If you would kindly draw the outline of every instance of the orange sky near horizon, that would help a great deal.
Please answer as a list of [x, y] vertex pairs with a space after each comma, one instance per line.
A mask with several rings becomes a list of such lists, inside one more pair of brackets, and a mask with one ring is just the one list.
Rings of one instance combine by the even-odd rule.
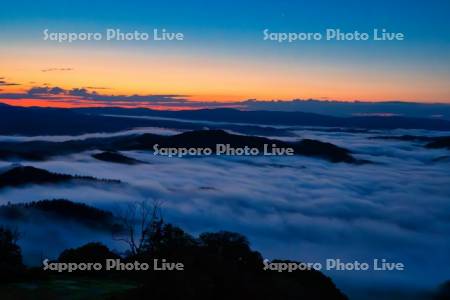
[[[0, 75], [5, 81], [20, 84], [16, 86], [0, 86], [0, 93], [23, 93], [32, 87], [60, 87], [65, 89], [84, 88], [104, 95], [157, 95], [164, 94], [179, 95], [192, 101], [236, 102], [249, 99], [274, 100], [310, 99], [348, 101], [405, 101], [450, 103], [450, 90], [446, 81], [447, 76], [437, 74], [429, 75], [433, 70], [425, 68], [421, 65], [384, 67], [380, 68], [375, 65], [360, 65], [356, 62], [330, 63], [319, 63], [313, 60], [293, 60], [268, 57], [263, 61], [251, 57], [216, 55], [212, 57], [189, 53], [173, 53], [137, 51], [131, 55], [126, 51], [119, 50], [54, 47], [18, 48], [2, 46], [0, 50], [1, 71]], [[13, 105], [30, 106], [50, 106], [67, 107], [80, 106], [75, 103], [50, 101], [33, 99], [14, 100], [6, 98], [0, 101]], [[60, 71], [47, 69], [71, 69]]]

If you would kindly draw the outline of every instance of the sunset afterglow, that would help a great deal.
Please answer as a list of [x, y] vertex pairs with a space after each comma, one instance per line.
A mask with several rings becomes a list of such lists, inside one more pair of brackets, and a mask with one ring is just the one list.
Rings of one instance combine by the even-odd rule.
[[[406, 37], [404, 41], [303, 41], [290, 44], [263, 40], [263, 28], [276, 28], [280, 31], [297, 31], [315, 28], [303, 20], [302, 15], [317, 9], [313, 3], [307, 7], [294, 4], [282, 4], [275, 12], [261, 8], [251, 18], [256, 20], [244, 31], [236, 29], [245, 27], [246, 17], [254, 6], [245, 4], [234, 18], [235, 26], [229, 26], [226, 16], [233, 11], [233, 4], [219, 4], [206, 16], [200, 19], [200, 3], [186, 7], [181, 3], [173, 7], [188, 16], [184, 20], [160, 17], [168, 8], [161, 4], [143, 9], [148, 15], [137, 11], [133, 19], [115, 19], [128, 4], [120, 4], [124, 7], [111, 10], [109, 14], [84, 24], [84, 14], [97, 13], [101, 6], [92, 6], [92, 12], [63, 10], [60, 4], [51, 5], [51, 1], [42, 7], [28, 7], [25, 16], [20, 4], [7, 4], [0, 14], [0, 33], [9, 38], [9, 42], [0, 44], [1, 77], [0, 101], [18, 106], [52, 106], [61, 107], [106, 105], [87, 99], [73, 99], [62, 94], [33, 97], [26, 96], [32, 87], [57, 87], [66, 90], [81, 89], [107, 96], [158, 95], [171, 95], [191, 101], [232, 103], [249, 99], [274, 100], [310, 99], [348, 101], [383, 101], [450, 102], [450, 73], [448, 67], [449, 34], [448, 29], [439, 36], [432, 32], [435, 25], [444, 22], [439, 16], [428, 17], [426, 4], [405, 14], [396, 4], [391, 4], [392, 12], [380, 11], [386, 24], [376, 25], [403, 31]], [[112, 24], [123, 31], [134, 29], [149, 33], [156, 27], [183, 33], [186, 39], [179, 41], [79, 41], [63, 43], [43, 39], [43, 30], [58, 32], [105, 32]], [[317, 14], [317, 22], [330, 23], [334, 20], [341, 28], [349, 28], [350, 21], [333, 14], [331, 9], [325, 14]], [[355, 30], [368, 32], [371, 14], [351, 23]], [[43, 22], [39, 17], [40, 8], [54, 16], [51, 23]], [[421, 14], [420, 24], [412, 23], [411, 19], [414, 14]], [[138, 106], [158, 107], [157, 103], [145, 101]], [[324, 30], [324, 25], [317, 25], [316, 31]], [[128, 106], [125, 100], [114, 105]], [[176, 105], [167, 105], [166, 108], [179, 109]], [[402, 26], [397, 26], [397, 19], [403, 20]]]

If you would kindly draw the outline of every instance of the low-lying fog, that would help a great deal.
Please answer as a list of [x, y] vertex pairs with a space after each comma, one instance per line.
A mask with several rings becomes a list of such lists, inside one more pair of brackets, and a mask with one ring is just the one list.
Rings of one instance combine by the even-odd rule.
[[[420, 143], [368, 138], [376, 135], [418, 133], [411, 131], [399, 131], [370, 133], [329, 132], [301, 129], [296, 132], [302, 138], [311, 138], [334, 143], [352, 150], [357, 158], [371, 160], [374, 164], [356, 165], [342, 163], [336, 164], [322, 160], [304, 157], [235, 157], [175, 158], [159, 157], [147, 152], [130, 151], [123, 154], [149, 163], [131, 166], [99, 161], [91, 157], [92, 152], [60, 157], [44, 162], [20, 162], [24, 165], [29, 165], [55, 172], [121, 180], [125, 183], [119, 186], [106, 184], [31, 186], [0, 191], [0, 204], [60, 198], [87, 203], [97, 207], [113, 210], [122, 202], [158, 199], [163, 200], [163, 213], [166, 220], [176, 224], [194, 234], [206, 231], [231, 230], [245, 234], [255, 248], [268, 258], [298, 259], [307, 262], [323, 262], [328, 258], [339, 258], [343, 261], [371, 262], [375, 258], [404, 263], [406, 270], [386, 272], [356, 271], [325, 272], [347, 293], [356, 287], [403, 287], [432, 288], [450, 278], [450, 165], [448, 161], [432, 162], [436, 158], [450, 155], [449, 151], [425, 149]], [[23, 224], [25, 233], [20, 242], [28, 261], [56, 255], [64, 248], [78, 246], [90, 240], [101, 240], [114, 248], [123, 249], [123, 245], [115, 244], [109, 236], [87, 231], [77, 226], [66, 228], [48, 223], [42, 226]], [[0, 162], [0, 167], [10, 166], [10, 162]], [[418, 132], [428, 136], [437, 134], [430, 132]]]

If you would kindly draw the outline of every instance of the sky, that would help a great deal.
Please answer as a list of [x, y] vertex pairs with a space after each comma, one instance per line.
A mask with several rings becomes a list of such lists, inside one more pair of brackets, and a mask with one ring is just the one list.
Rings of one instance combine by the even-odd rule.
[[[311, 99], [349, 101], [402, 101], [450, 103], [450, 20], [448, 16], [450, 1], [347, 1], [343, 4], [335, 1], [207, 1], [75, 1], [19, 1], [3, 2], [0, 16], [0, 101], [14, 105], [75, 106], [100, 106], [109, 105], [183, 108], [186, 102], [199, 102], [198, 108], [214, 102], [231, 104], [249, 99], [274, 100]], [[269, 33], [316, 32], [324, 34], [326, 30], [339, 28], [343, 32], [367, 32], [371, 37], [366, 41], [338, 41], [332, 40], [281, 42], [264, 39], [263, 31], [267, 29]], [[103, 34], [103, 40], [63, 42], [44, 40], [44, 32], [47, 28], [49, 33], [86, 32], [98, 32]], [[105, 41], [107, 28], [118, 29], [122, 32], [145, 32], [151, 34], [148, 41]], [[373, 32], [375, 28], [390, 32], [403, 33], [405, 37], [403, 41], [372, 41]], [[183, 33], [183, 41], [152, 41], [154, 29]]]

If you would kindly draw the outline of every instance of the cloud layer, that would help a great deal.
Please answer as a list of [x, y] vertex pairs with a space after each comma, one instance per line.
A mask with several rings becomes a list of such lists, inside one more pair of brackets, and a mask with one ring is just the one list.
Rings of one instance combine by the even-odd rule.
[[[414, 103], [392, 101], [386, 102], [342, 101], [303, 99], [279, 100], [258, 100], [254, 99], [246, 100], [220, 101], [192, 101], [190, 95], [170, 94], [143, 94], [125, 95], [100, 93], [99, 90], [108, 90], [108, 87], [94, 87], [94, 86], [66, 89], [56, 86], [34, 86], [23, 92], [12, 93], [0, 90], [0, 99], [10, 100], [40, 100], [47, 105], [52, 104], [69, 104], [73, 106], [108, 106], [141, 107], [168, 109], [216, 108], [223, 107], [253, 110], [292, 111], [301, 111], [342, 117], [355, 116], [402, 116], [441, 119], [450, 119], [450, 104], [446, 103], [438, 104]], [[67, 71], [73, 69], [67, 68], [52, 68], [41, 71], [47, 72], [54, 71]], [[6, 82], [4, 78], [0, 78], [0, 86], [19, 85], [19, 84]]]
[[[434, 163], [433, 158], [448, 155], [448, 151], [424, 149], [422, 145], [408, 142], [373, 140], [367, 138], [372, 134], [340, 133], [299, 130], [298, 135], [344, 145], [354, 151], [356, 156], [376, 162], [368, 165], [352, 166], [345, 164], [333, 164], [305, 157], [273, 158], [264, 157], [238, 158], [211, 158], [183, 159], [156, 157], [148, 153], [132, 151], [123, 154], [150, 163], [145, 165], [127, 166], [96, 161], [87, 153], [57, 158], [51, 161], [29, 164], [56, 172], [87, 175], [121, 180], [129, 183], [121, 188], [105, 185], [84, 186], [32, 187], [7, 190], [0, 194], [0, 202], [28, 201], [49, 198], [66, 198], [113, 210], [121, 203], [138, 200], [157, 199], [164, 201], [163, 208], [166, 219], [185, 228], [193, 234], [209, 230], [233, 230], [247, 234], [254, 247], [270, 258], [291, 258], [311, 262], [323, 262], [327, 258], [340, 258], [345, 261], [370, 261], [376, 257], [404, 263], [408, 268], [403, 272], [339, 272], [329, 273], [347, 292], [356, 286], [415, 286], [423, 288], [432, 287], [449, 278], [450, 250], [450, 193], [448, 163]], [[383, 134], [396, 134], [399, 132], [386, 132]], [[77, 241], [71, 239], [70, 246]]]

